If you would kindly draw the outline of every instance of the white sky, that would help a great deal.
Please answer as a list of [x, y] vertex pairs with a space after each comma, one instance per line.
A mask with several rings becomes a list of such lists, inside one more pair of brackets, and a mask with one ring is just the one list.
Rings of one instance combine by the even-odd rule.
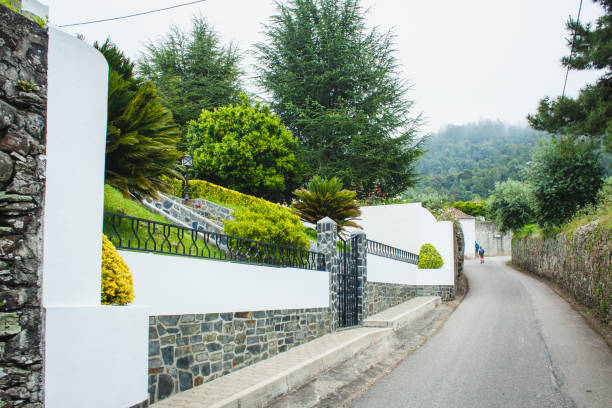
[[[369, 8], [368, 23], [381, 29], [393, 29], [396, 35], [397, 57], [403, 77], [414, 85], [408, 97], [415, 101], [414, 114], [422, 112], [427, 121], [422, 131], [432, 132], [447, 124], [462, 124], [483, 119], [500, 119], [506, 123], [526, 124], [525, 116], [536, 109], [539, 99], [546, 95], [555, 96], [561, 94], [565, 72], [560, 63], [561, 56], [567, 55], [565, 23], [569, 15], [576, 16], [580, 0], [420, 0], [362, 0], [363, 8]], [[275, 11], [272, 0], [209, 0], [203, 3], [123, 20], [66, 28], [70, 32], [84, 34], [89, 42], [104, 40], [108, 35], [129, 57], [138, 58], [146, 40], [155, 40], [167, 33], [172, 24], [189, 30], [192, 15], [201, 11], [225, 43], [234, 42], [245, 55], [242, 66], [248, 75], [242, 80], [248, 90], [257, 92], [252, 80], [253, 44], [264, 39], [262, 26]], [[58, 25], [119, 16], [184, 3], [189, 0], [116, 0], [94, 1], [72, 0], [41, 0], [49, 5], [51, 25]], [[598, 77], [598, 73], [570, 71], [566, 94], [574, 97], [580, 88]], [[584, 0], [580, 21], [592, 21], [603, 12], [590, 0]]]

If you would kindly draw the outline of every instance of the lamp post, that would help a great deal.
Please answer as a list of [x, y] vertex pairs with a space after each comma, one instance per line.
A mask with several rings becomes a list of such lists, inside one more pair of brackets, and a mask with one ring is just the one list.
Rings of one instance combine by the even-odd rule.
[[184, 193], [183, 198], [184, 200], [188, 200], [190, 199], [189, 194], [189, 168], [193, 166], [193, 159], [191, 155], [187, 154], [183, 156], [181, 160], [181, 164], [186, 168], [186, 172], [185, 177], [186, 181]]

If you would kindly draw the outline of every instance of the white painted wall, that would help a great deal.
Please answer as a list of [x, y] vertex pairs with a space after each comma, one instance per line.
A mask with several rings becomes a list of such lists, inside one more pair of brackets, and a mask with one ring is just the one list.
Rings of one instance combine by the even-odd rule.
[[148, 312], [146, 308], [130, 306], [95, 306], [91, 307], [46, 307], [45, 377], [45, 407], [80, 408], [84, 407], [99, 408], [125, 408], [147, 400], [148, 362], [147, 342], [148, 336]]
[[108, 69], [104, 56], [84, 42], [51, 26], [49, 31], [46, 183], [44, 216], [42, 297], [45, 314], [44, 399], [46, 408], [129, 407], [147, 399], [148, 313], [145, 308], [100, 306], [101, 278], [101, 250]]
[[368, 270], [368, 281], [402, 284], [407, 285], [454, 285], [454, 270], [452, 266], [438, 269], [418, 269], [416, 265], [411, 264], [379, 256], [368, 254], [367, 260]]
[[[431, 243], [438, 251], [442, 257], [445, 267], [453, 268], [454, 263], [453, 254], [453, 240], [452, 223], [448, 221], [437, 221], [433, 215], [419, 203], [410, 203], [382, 206], [370, 206], [361, 208], [362, 214], [361, 221], [356, 221], [364, 228], [367, 238], [382, 243], [418, 254], [421, 244]], [[373, 272], [368, 264], [368, 276]]]
[[136, 298], [134, 304], [150, 306], [150, 315], [184, 314], [287, 309], [329, 307], [329, 276], [328, 272], [289, 268], [279, 268], [211, 260], [127, 251], [119, 251], [133, 274]]
[[50, 26], [48, 63], [47, 153], [44, 222], [43, 302], [45, 306], [88, 305], [100, 305], [101, 276], [100, 271], [105, 148], [106, 140], [106, 111], [108, 67], [103, 56], [85, 42]]
[[464, 236], [465, 246], [464, 254], [465, 258], [470, 259], [475, 258], [475, 219], [459, 219], [459, 222], [462, 228]]

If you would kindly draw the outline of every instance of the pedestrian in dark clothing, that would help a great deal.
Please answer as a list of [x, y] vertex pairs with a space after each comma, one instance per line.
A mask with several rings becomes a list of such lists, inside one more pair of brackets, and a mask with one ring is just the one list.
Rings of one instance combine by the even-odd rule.
[[476, 241], [475, 243], [475, 255], [478, 255], [479, 251], [479, 245]]
[[483, 264], [484, 262], [484, 255], [485, 251], [483, 247], [480, 247], [478, 253], [480, 257], [480, 263]]

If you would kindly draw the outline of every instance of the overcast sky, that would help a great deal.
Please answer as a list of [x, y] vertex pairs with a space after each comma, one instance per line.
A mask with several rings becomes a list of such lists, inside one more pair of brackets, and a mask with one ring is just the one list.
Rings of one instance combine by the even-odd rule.
[[[422, 113], [427, 122], [422, 131], [432, 132], [447, 124], [462, 124], [483, 119], [499, 119], [510, 124], [526, 124], [525, 116], [536, 109], [539, 99], [547, 95], [556, 96], [562, 93], [565, 72], [560, 63], [561, 56], [567, 55], [565, 23], [569, 15], [576, 16], [580, 0], [437, 0], [362, 0], [362, 5], [369, 10], [366, 22], [383, 30], [392, 29], [396, 35], [396, 53], [402, 76], [414, 85], [408, 97], [415, 101], [414, 114]], [[131, 57], [138, 58], [146, 41], [160, 39], [173, 24], [188, 29], [192, 15], [199, 13], [203, 14], [225, 43], [234, 42], [245, 55], [242, 66], [247, 73], [243, 81], [248, 90], [257, 92], [252, 80], [253, 44], [264, 39], [262, 26], [276, 10], [272, 0], [209, 0], [202, 3], [153, 14], [116, 21], [66, 28], [68, 32], [84, 34], [88, 41], [103, 40], [108, 36]], [[51, 25], [58, 25], [119, 16], [184, 3], [189, 0], [116, 0], [94, 1], [72, 0], [40, 0], [49, 4]], [[573, 71], [569, 74], [567, 95], [574, 96], [581, 87], [597, 78], [598, 74]], [[580, 21], [592, 21], [603, 12], [590, 0], [584, 0]]]

